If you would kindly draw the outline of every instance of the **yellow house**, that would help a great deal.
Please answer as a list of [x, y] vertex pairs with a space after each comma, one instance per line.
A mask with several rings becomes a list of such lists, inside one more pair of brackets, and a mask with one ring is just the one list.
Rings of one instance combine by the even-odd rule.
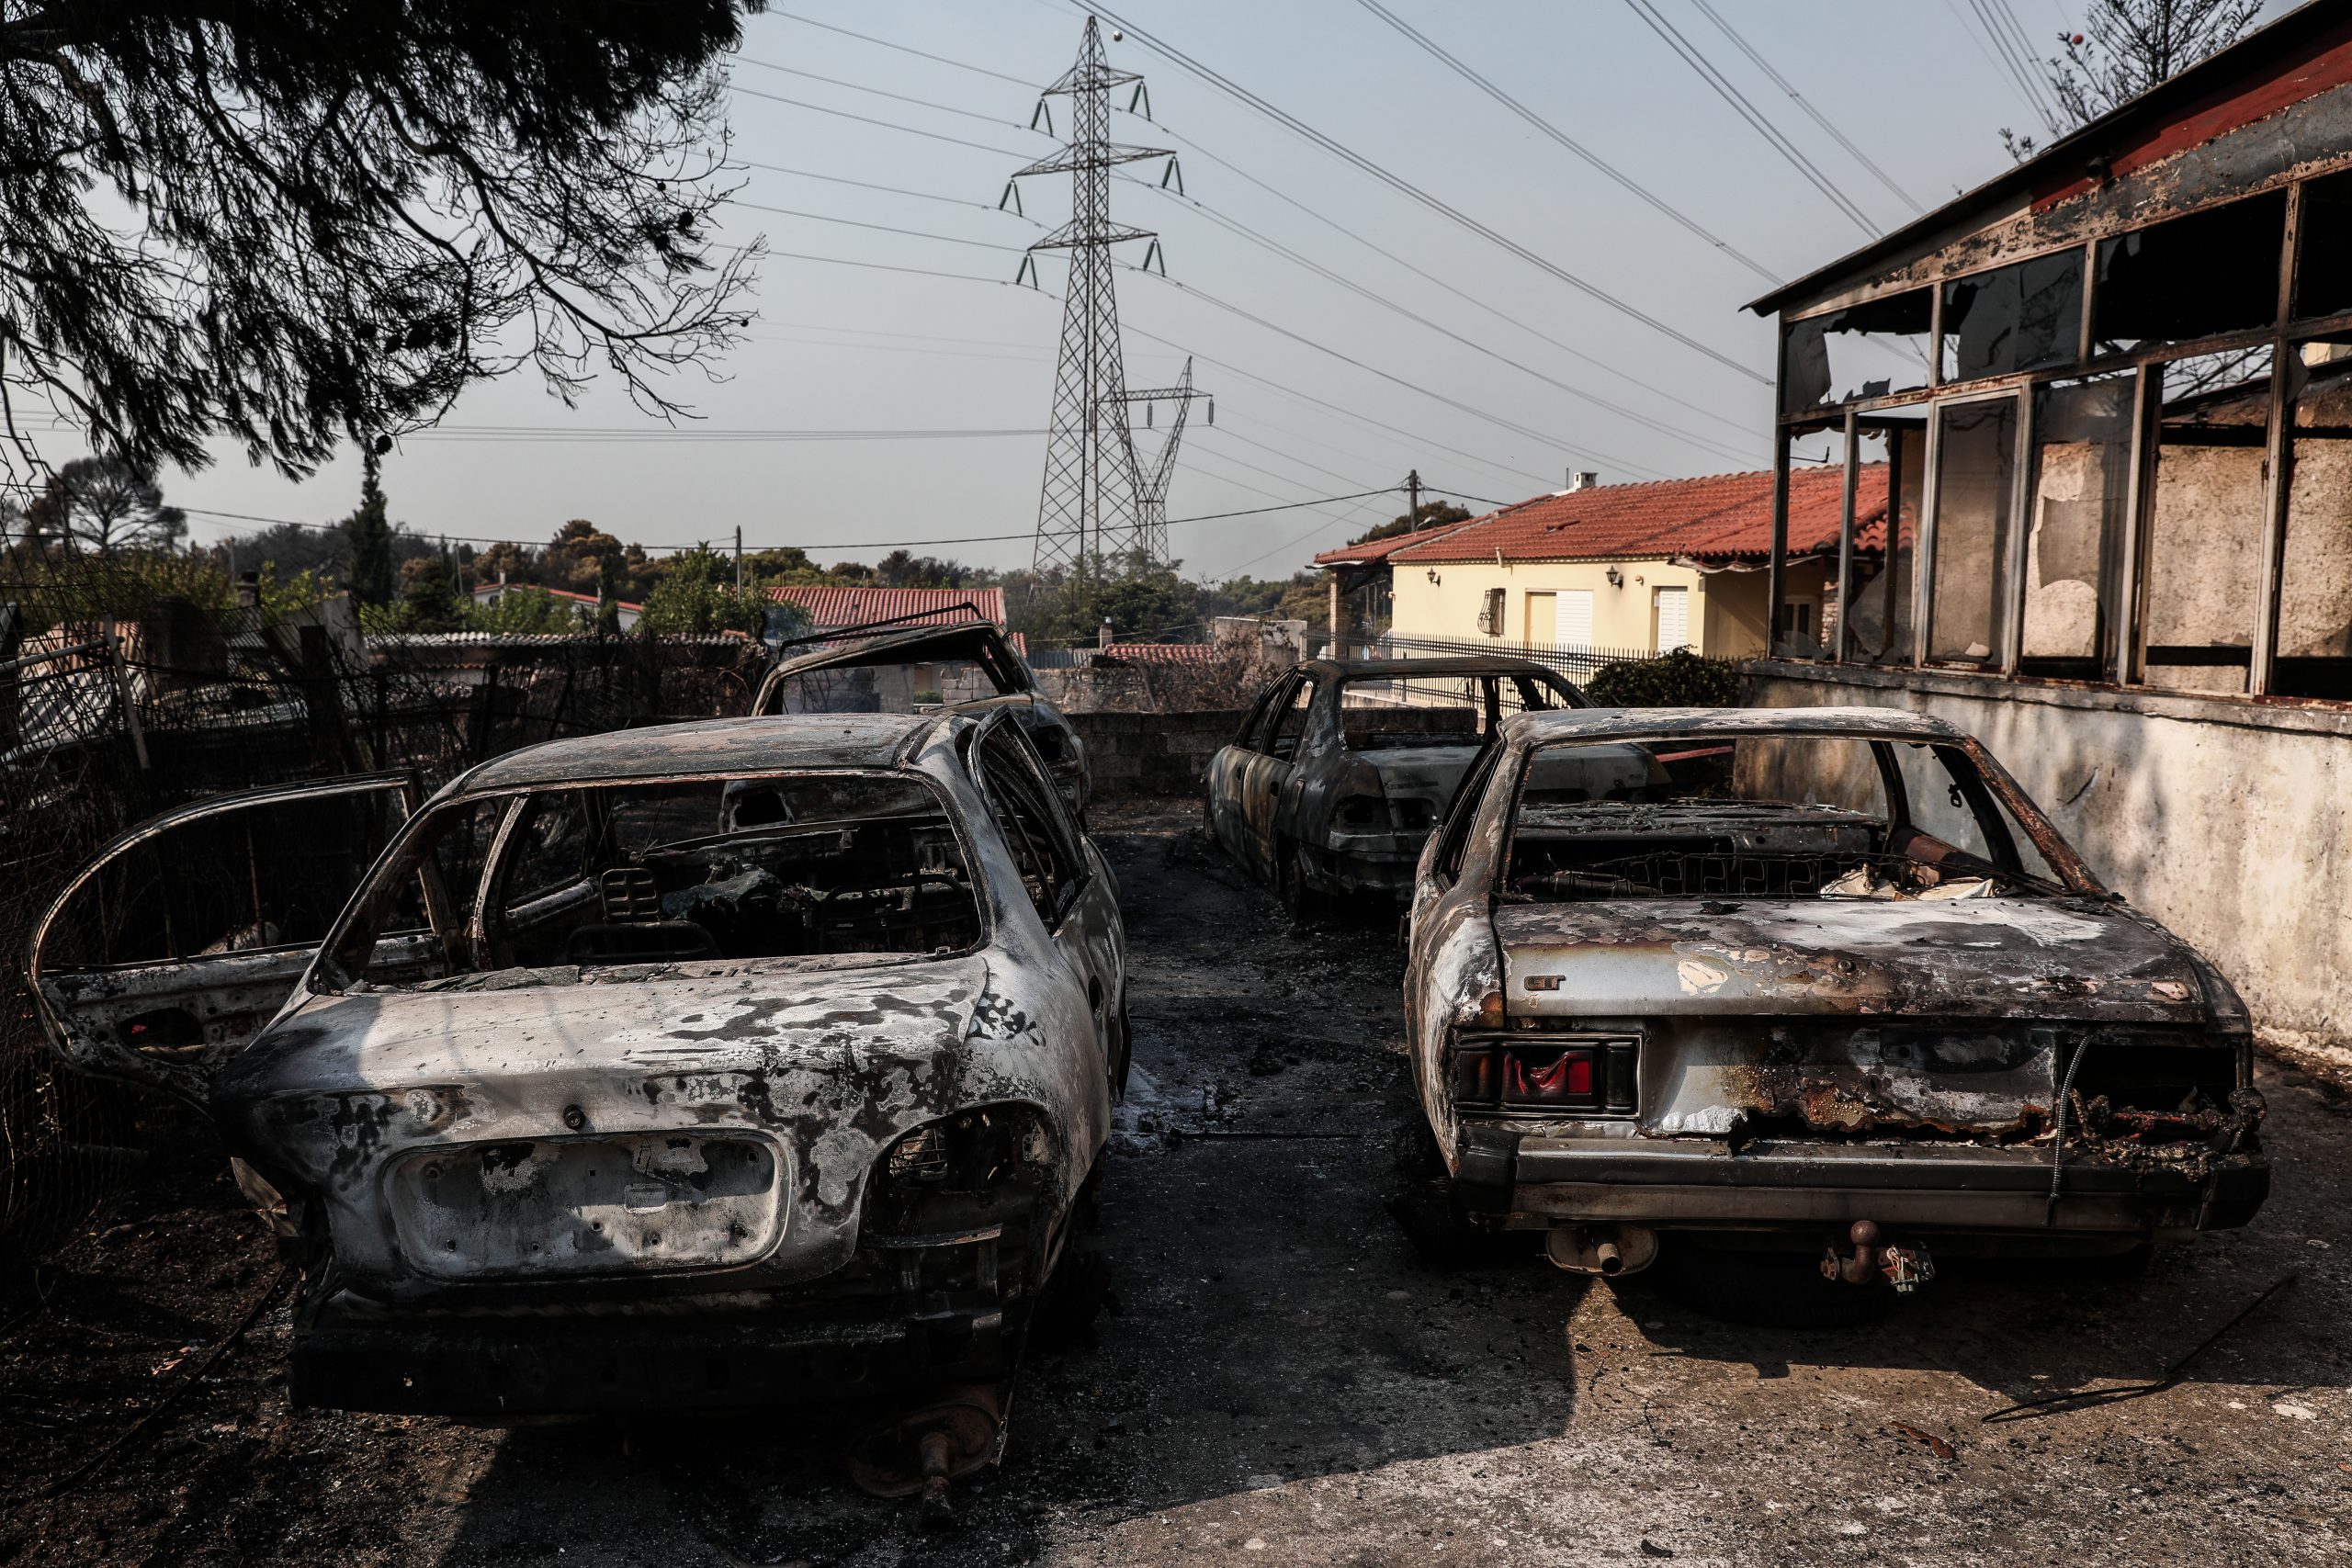
[[[1481, 641], [1647, 653], [1684, 647], [1712, 657], [1746, 658], [1767, 649], [1767, 571], [1771, 544], [1772, 474], [1765, 471], [1605, 487], [1587, 483], [1451, 526], [1420, 541], [1381, 541], [1393, 602], [1391, 637], [1400, 643]], [[1792, 472], [1782, 641], [1819, 638], [1826, 584], [1835, 579], [1843, 468]], [[1858, 555], [1883, 553], [1886, 480], [1883, 464], [1860, 468], [1856, 503]], [[1364, 547], [1324, 552], [1316, 561], [1336, 575], [1371, 565]]]

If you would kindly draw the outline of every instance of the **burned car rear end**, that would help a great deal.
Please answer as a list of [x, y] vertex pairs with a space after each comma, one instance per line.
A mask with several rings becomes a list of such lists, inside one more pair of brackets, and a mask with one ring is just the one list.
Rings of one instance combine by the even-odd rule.
[[1001, 1386], [1086, 1209], [1106, 1134], [1125, 963], [1114, 888], [1011, 719], [841, 716], [677, 725], [536, 747], [478, 767], [407, 820], [266, 1027], [209, 1031], [227, 971], [287, 956], [213, 947], [168, 966], [80, 963], [62, 938], [77, 897], [120, 903], [103, 860], [62, 898], [35, 950], [36, 985], [60, 1046], [84, 1065], [153, 1080], [164, 1063], [139, 1043], [166, 993], [198, 1036], [163, 1080], [207, 1102], [303, 1273], [291, 1382], [297, 1404], [497, 1417], [634, 1406], [688, 1408], [943, 1395], [959, 1403], [963, 1469], [992, 1450]]
[[[1638, 1270], [1670, 1234], [1828, 1254], [1825, 1270], [1849, 1280], [1915, 1277], [1934, 1251], [2101, 1255], [2249, 1221], [2268, 1190], [2246, 1012], [2227, 982], [2181, 940], [2104, 891], [2061, 837], [1976, 742], [1934, 719], [1864, 710], [1589, 711], [1510, 720], [1487, 777], [1474, 782], [1419, 868], [1408, 991], [1419, 1089], [1462, 1207], [1484, 1225], [1547, 1230], [1554, 1261], [1592, 1273]], [[1579, 750], [1630, 743], [1679, 761], [1670, 779], [1634, 798], [1595, 800], [1574, 784]]]

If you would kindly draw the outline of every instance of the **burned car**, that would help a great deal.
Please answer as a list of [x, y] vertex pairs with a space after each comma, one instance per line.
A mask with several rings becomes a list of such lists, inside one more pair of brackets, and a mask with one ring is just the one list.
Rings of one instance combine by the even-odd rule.
[[[1914, 1284], [1940, 1251], [2098, 1256], [2250, 1220], [2268, 1190], [2246, 1010], [2226, 980], [2185, 942], [2109, 892], [1978, 742], [1934, 718], [1881, 710], [1586, 710], [1509, 718], [1417, 868], [1406, 996], [1417, 1088], [1462, 1217], [1475, 1227], [1544, 1230], [1555, 1263], [1592, 1273], [1636, 1272], [1657, 1257], [1662, 1232], [1688, 1247], [1803, 1248], [1847, 1282]], [[1589, 751], [1631, 745], [1660, 760], [1668, 782], [1613, 798], [1585, 787]]]
[[[1486, 739], [1506, 716], [1521, 711], [1582, 707], [1587, 701], [1574, 686], [1538, 662], [1498, 656], [1450, 659], [1303, 662], [1278, 679], [1252, 704], [1234, 741], [1214, 755], [1207, 772], [1205, 809], [1209, 832], [1238, 862], [1275, 887], [1294, 917], [1309, 917], [1328, 899], [1357, 896], [1407, 897], [1421, 847]], [[1599, 792], [1647, 784], [1653, 763], [1645, 752], [1621, 748], [1589, 757]]]
[[1082, 821], [1091, 786], [1085, 748], [1067, 716], [1039, 690], [1035, 673], [1007, 636], [991, 622], [979, 620], [942, 625], [839, 628], [784, 645], [782, 660], [764, 675], [752, 705], [753, 715], [850, 712], [920, 712], [944, 708], [977, 716], [1005, 710], [1020, 724], [1073, 811]]
[[394, 776], [356, 777], [201, 802], [135, 829], [78, 874], [36, 930], [29, 975], [54, 1046], [78, 1066], [167, 1088], [208, 1108], [302, 1272], [290, 1380], [296, 1404], [499, 1417], [590, 1409], [944, 1398], [947, 1416], [883, 1427], [877, 1474], [977, 1465], [994, 1446], [998, 1391], [1090, 1205], [1125, 1057], [1124, 933], [1111, 873], [1076, 828], [1011, 715], [730, 718], [556, 741], [481, 763], [408, 815], [413, 786]]

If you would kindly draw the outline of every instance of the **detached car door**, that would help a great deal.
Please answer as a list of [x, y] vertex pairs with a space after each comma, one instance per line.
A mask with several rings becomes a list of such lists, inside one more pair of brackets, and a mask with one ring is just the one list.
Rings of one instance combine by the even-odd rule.
[[[26, 967], [44, 1032], [61, 1057], [81, 1069], [164, 1089], [203, 1105], [212, 1069], [253, 1038], [286, 1003], [336, 916], [422, 796], [413, 774], [382, 773], [264, 789], [207, 799], [153, 817], [115, 839], [71, 879], [34, 928]], [[440, 972], [447, 901], [422, 881], [407, 897], [414, 907], [388, 929], [415, 928], [380, 942], [371, 973]]]

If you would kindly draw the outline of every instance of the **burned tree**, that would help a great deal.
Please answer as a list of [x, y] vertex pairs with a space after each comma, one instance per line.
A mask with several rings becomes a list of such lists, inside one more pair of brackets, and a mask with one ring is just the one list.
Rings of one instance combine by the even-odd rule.
[[138, 472], [207, 462], [206, 436], [223, 434], [290, 477], [312, 471], [345, 438], [373, 447], [438, 415], [467, 383], [528, 367], [569, 400], [600, 367], [620, 376], [642, 407], [674, 412], [655, 379], [720, 349], [744, 319], [735, 304], [759, 247], [718, 256], [708, 236], [726, 144], [716, 58], [736, 42], [740, 19], [730, 0], [690, 0], [654, 8], [605, 0], [565, 6], [429, 0], [396, 6], [324, 7], [287, 0], [195, 9], [122, 1], [0, 0], [0, 210], [8, 217], [0, 309], [0, 483], [45, 471], [37, 438], [52, 415]]
[[[2044, 111], [2045, 125], [2053, 140], [2085, 125], [2236, 40], [2252, 28], [2263, 8], [2263, 0], [2097, 0], [2081, 31], [2058, 34], [2059, 54], [2041, 63], [2054, 111]], [[2041, 145], [2035, 138], [2002, 129], [2004, 145], [2019, 162], [2032, 156]]]

